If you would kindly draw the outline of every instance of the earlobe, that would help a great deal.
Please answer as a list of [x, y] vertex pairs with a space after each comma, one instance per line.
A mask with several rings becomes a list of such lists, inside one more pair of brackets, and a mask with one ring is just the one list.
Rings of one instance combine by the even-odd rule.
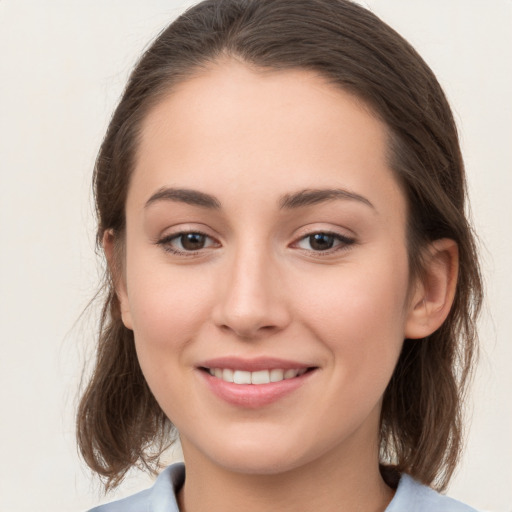
[[417, 278], [416, 287], [411, 300], [407, 317], [405, 332], [405, 337], [411, 339], [419, 339], [430, 335], [441, 326], [449, 314], [455, 295], [458, 272], [458, 247], [455, 241], [448, 239], [442, 239], [432, 242], [429, 246], [424, 259], [424, 273]]
[[102, 242], [103, 247], [109, 270], [111, 274], [116, 294], [119, 301], [121, 317], [125, 327], [132, 330], [132, 320], [130, 311], [125, 278], [123, 274], [123, 265], [121, 259], [121, 255], [119, 249], [115, 245], [119, 243], [114, 232], [111, 228], [104, 232]]

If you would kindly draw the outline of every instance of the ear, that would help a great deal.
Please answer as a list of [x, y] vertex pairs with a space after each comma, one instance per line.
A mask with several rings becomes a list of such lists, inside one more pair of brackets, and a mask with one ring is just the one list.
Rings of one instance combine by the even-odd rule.
[[116, 294], [119, 301], [122, 320], [126, 328], [133, 330], [132, 321], [127, 292], [126, 281], [123, 270], [123, 263], [121, 260], [122, 256], [118, 247], [119, 241], [112, 229], [107, 229], [103, 235], [102, 244], [109, 269], [112, 276]]
[[449, 313], [455, 296], [458, 273], [458, 247], [455, 241], [448, 239], [442, 239], [432, 242], [428, 247], [424, 260], [424, 273], [418, 277], [409, 307], [405, 329], [405, 337], [411, 339], [420, 339], [430, 335], [442, 325]]

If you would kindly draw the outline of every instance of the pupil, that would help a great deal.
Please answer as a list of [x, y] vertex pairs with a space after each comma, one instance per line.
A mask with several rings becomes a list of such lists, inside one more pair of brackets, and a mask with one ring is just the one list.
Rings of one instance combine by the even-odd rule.
[[334, 237], [331, 235], [320, 233], [318, 233], [310, 236], [310, 243], [311, 247], [315, 250], [327, 250], [333, 247], [334, 241]]
[[195, 250], [200, 249], [204, 247], [205, 240], [205, 236], [201, 234], [197, 233], [189, 233], [181, 236], [181, 242], [184, 249], [189, 250]]

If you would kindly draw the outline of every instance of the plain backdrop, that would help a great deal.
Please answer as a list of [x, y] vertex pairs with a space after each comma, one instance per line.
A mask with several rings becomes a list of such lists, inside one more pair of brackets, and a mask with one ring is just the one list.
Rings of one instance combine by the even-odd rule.
[[[187, 3], [177, 0], [0, 0], [0, 318], [1, 334], [0, 375], [0, 511], [78, 511], [149, 485], [152, 479], [133, 473], [115, 495], [103, 498], [96, 483], [77, 456], [74, 437], [74, 413], [82, 366], [89, 355], [95, 332], [95, 308], [80, 316], [93, 295], [102, 269], [94, 253], [94, 227], [90, 180], [94, 158], [109, 118], [131, 68], [141, 50]], [[468, 173], [475, 225], [482, 243], [487, 302], [481, 324], [482, 356], [471, 401], [471, 428], [463, 461], [448, 493], [485, 511], [512, 512], [512, 258], [512, 0], [368, 0], [364, 3], [411, 41], [435, 71], [451, 102], [458, 122]]]

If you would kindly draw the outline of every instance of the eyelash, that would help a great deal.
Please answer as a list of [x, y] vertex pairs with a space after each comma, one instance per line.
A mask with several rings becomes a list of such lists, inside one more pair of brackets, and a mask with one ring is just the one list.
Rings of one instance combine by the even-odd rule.
[[[195, 230], [191, 230], [189, 231], [184, 231], [172, 234], [165, 237], [157, 241], [157, 245], [162, 246], [165, 251], [179, 256], [187, 256], [189, 257], [198, 255], [202, 251], [209, 247], [205, 247], [195, 250], [182, 250], [173, 248], [171, 244], [174, 240], [178, 240], [186, 235], [198, 235], [206, 238], [207, 239], [213, 240], [213, 238], [205, 233]], [[214, 242], [217, 244], [219, 242]]]
[[[320, 256], [329, 255], [341, 251], [346, 250], [357, 241], [353, 238], [348, 237], [335, 232], [325, 231], [315, 231], [303, 236], [295, 242], [291, 244], [292, 247], [297, 246], [301, 242], [317, 235], [322, 235], [327, 237], [331, 237], [334, 239], [333, 243], [338, 242], [338, 244], [325, 250], [320, 250], [308, 249], [296, 247], [315, 256]], [[165, 251], [175, 255], [182, 256], [191, 257], [199, 255], [204, 250], [216, 245], [221, 245], [216, 241], [208, 247], [203, 247], [196, 250], [182, 250], [172, 247], [171, 242], [178, 240], [186, 235], [198, 235], [210, 240], [214, 240], [212, 237], [200, 231], [192, 230], [190, 231], [183, 231], [169, 235], [157, 241], [157, 245], [162, 246]]]
[[315, 236], [320, 235], [327, 237], [331, 237], [333, 239], [333, 243], [338, 242], [339, 243], [327, 249], [323, 250], [306, 249], [302, 248], [301, 249], [315, 256], [327, 256], [335, 253], [339, 251], [343, 251], [348, 249], [352, 245], [357, 241], [353, 238], [348, 237], [335, 232], [325, 231], [316, 231], [303, 236], [298, 241], [293, 243], [292, 246], [297, 246], [301, 242], [305, 240], [310, 239]]

